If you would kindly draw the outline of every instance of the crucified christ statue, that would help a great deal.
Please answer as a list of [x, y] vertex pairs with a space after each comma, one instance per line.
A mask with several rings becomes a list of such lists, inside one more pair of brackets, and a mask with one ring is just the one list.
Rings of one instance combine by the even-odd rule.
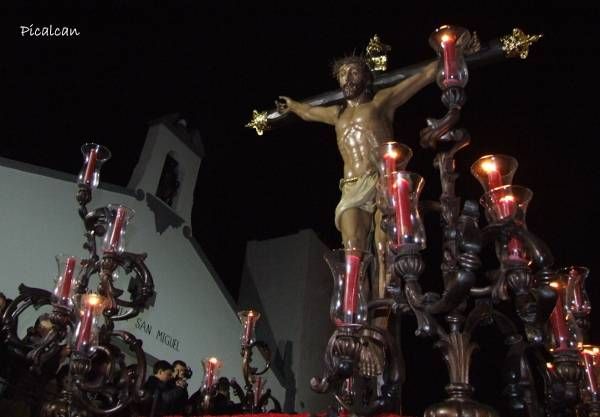
[[378, 172], [372, 161], [372, 155], [381, 143], [394, 139], [393, 119], [396, 109], [405, 103], [415, 94], [434, 80], [437, 61], [424, 65], [412, 75], [396, 85], [373, 92], [373, 76], [366, 60], [358, 56], [351, 56], [336, 61], [333, 68], [333, 74], [340, 86], [344, 99], [341, 104], [328, 106], [312, 106], [281, 95], [276, 102], [278, 112], [282, 114], [292, 112], [305, 121], [326, 123], [335, 127], [338, 148], [344, 164], [343, 177], [340, 181], [341, 199], [335, 211], [335, 225], [341, 233], [344, 248], [351, 249], [368, 250], [370, 232], [374, 226], [374, 241], [377, 252], [378, 264], [378, 283], [371, 283], [371, 298], [380, 298], [384, 296], [386, 281], [385, 259], [386, 245], [386, 237], [380, 226], [382, 215], [376, 208], [375, 201]]

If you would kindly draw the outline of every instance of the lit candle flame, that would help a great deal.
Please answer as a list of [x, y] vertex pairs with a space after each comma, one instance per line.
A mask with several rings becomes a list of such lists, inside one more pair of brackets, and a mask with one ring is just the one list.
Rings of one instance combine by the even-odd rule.
[[497, 167], [496, 163], [493, 161], [489, 161], [489, 160], [481, 163], [481, 168], [487, 173], [493, 172], [498, 170]]
[[215, 357], [211, 357], [209, 360], [209, 362], [215, 365], [220, 361]]
[[515, 201], [515, 197], [512, 195], [507, 195], [500, 198], [501, 203], [502, 202], [513, 202]]
[[444, 43], [448, 42], [451, 38], [448, 34], [443, 34], [445, 35], [442, 35], [441, 39], [442, 43]]
[[549, 369], [553, 369], [554, 367], [554, 366], [551, 362], [547, 362], [546, 365], [547, 368]]
[[561, 286], [559, 282], [552, 282], [548, 285], [556, 289], [559, 289]]
[[393, 159], [397, 159], [398, 158], [398, 154], [397, 151], [393, 150], [389, 150], [385, 155], [385, 157]]

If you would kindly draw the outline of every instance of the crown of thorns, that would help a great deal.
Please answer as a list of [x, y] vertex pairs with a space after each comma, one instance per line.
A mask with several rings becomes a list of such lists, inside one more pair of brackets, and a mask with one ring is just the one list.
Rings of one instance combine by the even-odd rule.
[[352, 56], [347, 56], [335, 60], [332, 66], [332, 76], [336, 79], [338, 78], [339, 72], [342, 67], [346, 65], [356, 65], [360, 67], [368, 74], [371, 75], [371, 70], [366, 59], [361, 55], [350, 55]]

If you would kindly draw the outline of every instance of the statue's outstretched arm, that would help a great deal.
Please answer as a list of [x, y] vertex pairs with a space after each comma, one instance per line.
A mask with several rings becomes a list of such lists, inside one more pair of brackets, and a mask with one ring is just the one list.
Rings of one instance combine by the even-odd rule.
[[374, 97], [374, 102], [393, 112], [419, 91], [434, 80], [437, 66], [437, 61], [432, 61], [423, 67], [417, 72], [398, 84], [379, 90]]
[[284, 114], [288, 112], [291, 112], [295, 114], [305, 121], [318, 122], [334, 125], [337, 119], [338, 107], [334, 105], [326, 107], [322, 106], [313, 106], [308, 103], [298, 102], [286, 96], [280, 96], [276, 102], [277, 110], [280, 114]]

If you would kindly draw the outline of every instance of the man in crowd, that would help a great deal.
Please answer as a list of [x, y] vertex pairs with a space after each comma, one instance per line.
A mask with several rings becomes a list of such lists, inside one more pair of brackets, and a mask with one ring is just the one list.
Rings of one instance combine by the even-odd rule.
[[188, 399], [187, 386], [187, 382], [175, 382], [173, 376], [173, 366], [167, 361], [161, 360], [156, 362], [153, 368], [154, 375], [150, 376], [144, 385], [144, 390], [146, 391], [145, 412], [150, 417], [155, 417], [169, 415], [181, 414], [185, 408]]

